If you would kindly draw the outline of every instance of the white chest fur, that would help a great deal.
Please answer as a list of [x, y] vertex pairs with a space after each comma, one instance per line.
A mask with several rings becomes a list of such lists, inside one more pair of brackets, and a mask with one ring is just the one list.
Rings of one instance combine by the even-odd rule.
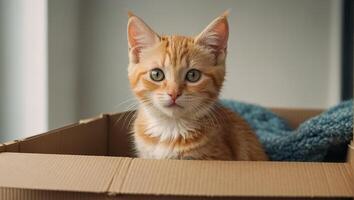
[[195, 130], [195, 129], [200, 128], [199, 127], [198, 123], [192, 121], [192, 120], [183, 118], [177, 119], [162, 116], [158, 116], [147, 114], [148, 115], [148, 119], [146, 130], [146, 134], [153, 136], [151, 137], [156, 137], [160, 138], [160, 141], [166, 141], [173, 140], [179, 137], [181, 137], [185, 138], [188, 133]]
[[154, 158], [158, 159], [167, 158], [177, 158], [179, 151], [172, 146], [167, 145], [169, 141], [171, 141], [181, 137], [185, 138], [188, 133], [200, 127], [199, 126], [198, 123], [185, 119], [175, 119], [162, 116], [158, 116], [145, 113], [144, 112], [146, 121], [145, 134], [151, 137], [159, 138], [159, 143], [155, 144], [147, 143], [139, 137], [135, 138], [136, 146], [139, 153], [140, 157], [147, 158]]
[[158, 159], [170, 159], [177, 158], [178, 156], [178, 150], [175, 149], [171, 147], [165, 146], [167, 145], [158, 144], [156, 145], [148, 144], [138, 138], [136, 138], [135, 143], [136, 141], [136, 145], [139, 155], [139, 157], [143, 158]]

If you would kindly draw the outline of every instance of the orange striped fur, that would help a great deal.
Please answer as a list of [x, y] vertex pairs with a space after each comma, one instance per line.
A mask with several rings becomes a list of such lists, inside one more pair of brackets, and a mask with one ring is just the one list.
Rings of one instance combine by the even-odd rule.
[[[259, 141], [247, 123], [240, 117], [217, 103], [218, 97], [224, 81], [228, 31], [227, 13], [219, 16], [196, 37], [176, 36], [159, 36], [142, 20], [133, 14], [129, 12], [128, 30], [129, 60], [128, 75], [132, 91], [140, 102], [133, 128], [134, 141], [138, 156], [144, 158], [167, 159], [197, 159], [220, 160], [264, 160], [268, 159]], [[154, 72], [160, 75], [153, 76]]]

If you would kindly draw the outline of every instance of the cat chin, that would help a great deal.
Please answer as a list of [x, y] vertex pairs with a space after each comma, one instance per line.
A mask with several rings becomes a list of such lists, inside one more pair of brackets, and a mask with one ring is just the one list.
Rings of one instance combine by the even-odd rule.
[[198, 110], [194, 110], [186, 105], [180, 106], [165, 106], [156, 102], [155, 102], [151, 105], [143, 105], [143, 106], [147, 112], [158, 117], [165, 117], [173, 119], [189, 119], [187, 120], [194, 119], [198, 119], [207, 115], [211, 112], [212, 112], [213, 105], [215, 105], [214, 103], [210, 103], [210, 104], [199, 108]]
[[169, 107], [165, 108], [159, 109], [159, 113], [160, 112], [166, 117], [178, 120], [181, 119], [188, 120], [192, 120], [198, 119], [205, 116], [206, 115], [211, 112], [211, 108], [206, 107], [206, 108], [198, 110], [199, 111], [190, 111], [186, 109], [188, 108], [172, 108]]
[[186, 118], [190, 118], [191, 117], [191, 113], [186, 112], [186, 111], [184, 108], [176, 106], [171, 107], [167, 107], [158, 105], [157, 105], [145, 107], [146, 108], [145, 110], [149, 112], [151, 114], [155, 115], [159, 117], [166, 117], [176, 119]]
[[159, 108], [160, 112], [161, 112], [167, 116], [167, 117], [174, 118], [184, 118], [182, 117], [186, 116], [185, 111], [184, 112], [183, 108], [177, 107], [162, 107], [164, 108]]

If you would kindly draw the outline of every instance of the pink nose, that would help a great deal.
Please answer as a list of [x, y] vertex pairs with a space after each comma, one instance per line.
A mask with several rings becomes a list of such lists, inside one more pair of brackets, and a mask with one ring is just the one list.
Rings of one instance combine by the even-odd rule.
[[174, 103], [178, 97], [181, 96], [181, 93], [177, 93], [173, 92], [174, 93], [168, 93], [168, 94], [171, 98], [173, 101]]

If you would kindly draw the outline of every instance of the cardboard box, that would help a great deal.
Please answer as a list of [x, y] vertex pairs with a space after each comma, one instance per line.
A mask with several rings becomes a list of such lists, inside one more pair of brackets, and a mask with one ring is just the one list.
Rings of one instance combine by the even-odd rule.
[[[354, 143], [349, 148], [348, 161], [344, 163], [312, 163], [290, 162], [249, 162], [235, 161], [147, 160], [133, 157], [129, 128], [124, 126], [130, 119], [123, 119], [117, 121], [123, 114], [103, 115], [95, 119], [88, 120], [42, 134], [20, 140], [13, 141], [0, 145], [0, 200], [25, 199], [198, 199], [213, 198], [217, 199], [272, 198], [284, 199], [291, 198], [321, 198], [350, 199], [354, 198]], [[289, 120], [294, 127], [306, 119], [319, 113], [319, 110], [281, 109], [273, 109], [279, 114]]]

